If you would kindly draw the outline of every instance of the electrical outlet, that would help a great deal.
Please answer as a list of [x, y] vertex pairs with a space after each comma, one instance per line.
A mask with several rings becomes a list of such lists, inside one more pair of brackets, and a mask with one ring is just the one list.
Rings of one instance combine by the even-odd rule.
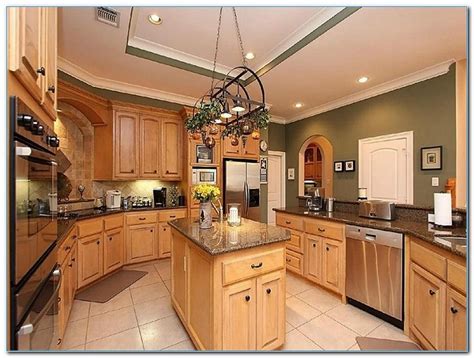
[[438, 187], [439, 185], [439, 178], [437, 177], [432, 177], [432, 186], [434, 187]]

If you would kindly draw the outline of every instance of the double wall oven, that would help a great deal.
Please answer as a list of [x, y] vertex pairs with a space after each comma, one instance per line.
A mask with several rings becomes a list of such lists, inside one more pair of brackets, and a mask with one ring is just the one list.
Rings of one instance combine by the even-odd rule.
[[9, 101], [9, 204], [9, 314], [9, 347], [13, 350], [47, 350], [55, 347], [56, 343], [60, 277], [61, 273], [56, 261], [57, 239], [57, 216], [51, 209], [55, 208], [57, 193], [57, 177], [55, 155], [60, 142], [51, 128], [47, 127], [33, 111], [17, 97], [10, 97]]

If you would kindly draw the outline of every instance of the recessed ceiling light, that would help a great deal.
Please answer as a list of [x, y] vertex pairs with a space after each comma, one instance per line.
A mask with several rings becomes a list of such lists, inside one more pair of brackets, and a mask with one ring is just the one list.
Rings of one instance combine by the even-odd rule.
[[303, 107], [303, 104], [299, 102], [294, 105], [295, 108], [299, 108]]
[[255, 58], [255, 57], [254, 53], [250, 52], [249, 52], [245, 54], [245, 58], [249, 60], [251, 60]]
[[368, 77], [364, 76], [362, 78], [361, 76], [358, 80], [359, 83], [366, 83], [368, 81]]
[[148, 18], [149, 21], [153, 24], [158, 25], [162, 23], [162, 19], [159, 15], [155, 14], [150, 14]]

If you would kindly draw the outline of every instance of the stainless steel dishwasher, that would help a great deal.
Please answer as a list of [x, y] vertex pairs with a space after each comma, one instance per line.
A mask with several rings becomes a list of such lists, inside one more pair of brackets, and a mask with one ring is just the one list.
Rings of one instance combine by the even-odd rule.
[[346, 294], [349, 303], [366, 310], [399, 327], [403, 327], [403, 234], [349, 225], [346, 225]]

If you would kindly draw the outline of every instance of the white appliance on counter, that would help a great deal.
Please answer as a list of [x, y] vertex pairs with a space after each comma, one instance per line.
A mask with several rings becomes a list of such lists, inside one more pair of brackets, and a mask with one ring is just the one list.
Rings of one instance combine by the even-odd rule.
[[121, 191], [117, 190], [108, 190], [106, 193], [106, 207], [107, 209], [111, 209], [120, 208], [121, 206]]

